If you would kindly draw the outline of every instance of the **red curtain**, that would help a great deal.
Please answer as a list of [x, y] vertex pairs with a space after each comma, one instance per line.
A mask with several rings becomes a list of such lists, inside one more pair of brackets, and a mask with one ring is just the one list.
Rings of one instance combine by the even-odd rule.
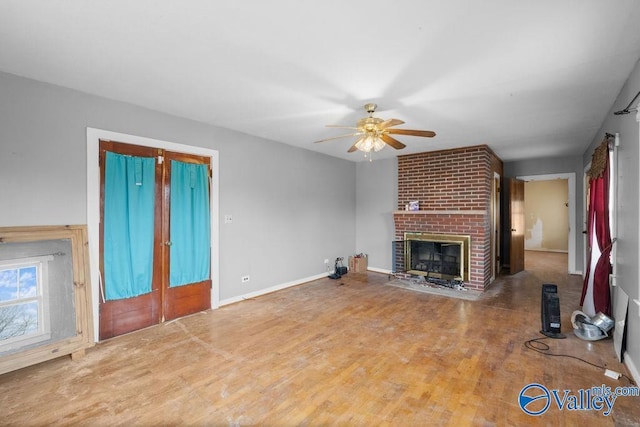
[[609, 159], [607, 146], [607, 154], [604, 158], [604, 170], [596, 177], [591, 177], [589, 184], [589, 191], [588, 228], [589, 256], [580, 304], [583, 305], [587, 291], [590, 274], [590, 269], [592, 257], [592, 248], [596, 243], [602, 252], [597, 262], [593, 274], [593, 299], [596, 313], [601, 312], [610, 316], [611, 312], [609, 277], [611, 272], [610, 255], [612, 245], [609, 224]]

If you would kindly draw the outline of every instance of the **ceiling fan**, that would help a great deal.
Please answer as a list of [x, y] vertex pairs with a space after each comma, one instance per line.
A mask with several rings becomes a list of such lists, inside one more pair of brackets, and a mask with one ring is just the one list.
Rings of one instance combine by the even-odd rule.
[[358, 120], [356, 127], [337, 125], [326, 125], [330, 127], [355, 130], [351, 133], [324, 139], [314, 142], [318, 143], [336, 139], [355, 136], [359, 137], [355, 143], [346, 151], [353, 152], [359, 150], [368, 153], [381, 150], [386, 144], [396, 149], [401, 149], [407, 146], [390, 135], [407, 135], [425, 137], [432, 137], [437, 135], [432, 131], [401, 129], [394, 128], [394, 127], [405, 123], [401, 120], [392, 118], [385, 120], [372, 116], [378, 106], [374, 103], [368, 103], [363, 106], [369, 116]]

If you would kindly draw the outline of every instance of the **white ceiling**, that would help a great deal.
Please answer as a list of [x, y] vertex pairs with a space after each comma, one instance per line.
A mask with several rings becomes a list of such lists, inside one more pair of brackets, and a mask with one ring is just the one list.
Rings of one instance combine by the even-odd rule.
[[324, 127], [328, 124], [352, 125], [366, 114], [361, 107], [367, 102], [378, 103], [377, 117], [404, 119], [404, 128], [436, 131], [436, 138], [397, 136], [408, 147], [400, 152], [387, 147], [373, 158], [487, 143], [504, 161], [536, 157], [580, 155], [591, 142], [640, 55], [640, 1], [634, 0], [484, 0], [399, 0], [391, 1], [369, 0], [255, 0], [233, 1], [197, 0], [1, 0], [0, 5], [0, 70], [192, 119], [351, 160], [363, 160], [362, 153], [345, 153], [355, 141], [351, 138], [313, 144], [319, 139], [340, 135], [344, 131]]

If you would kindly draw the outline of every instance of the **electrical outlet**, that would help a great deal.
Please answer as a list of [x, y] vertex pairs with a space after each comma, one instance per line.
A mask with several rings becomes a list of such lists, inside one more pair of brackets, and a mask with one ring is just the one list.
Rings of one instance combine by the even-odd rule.
[[232, 223], [232, 215], [227, 215], [229, 214], [225, 215], [224, 216], [224, 222], [227, 223]]
[[248, 275], [244, 276], [241, 277], [241, 282], [244, 283], [249, 282], [250, 280], [250, 276]]

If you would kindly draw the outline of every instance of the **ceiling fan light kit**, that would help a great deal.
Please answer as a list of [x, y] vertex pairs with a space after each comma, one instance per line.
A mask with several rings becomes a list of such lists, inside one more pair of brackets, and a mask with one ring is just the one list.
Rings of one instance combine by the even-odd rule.
[[373, 116], [377, 106], [375, 103], [368, 103], [363, 106], [369, 116], [361, 119], [359, 119], [355, 127], [344, 126], [340, 125], [326, 125], [332, 127], [351, 129], [355, 131], [349, 134], [324, 139], [316, 142], [321, 142], [348, 137], [359, 136], [358, 140], [348, 149], [348, 152], [361, 151], [371, 160], [371, 153], [379, 151], [387, 145], [395, 149], [401, 149], [407, 146], [390, 135], [392, 134], [407, 135], [425, 137], [431, 137], [435, 136], [435, 132], [431, 131], [427, 131], [403, 129], [398, 129], [392, 128], [405, 123], [401, 120], [392, 118], [385, 120]]
[[379, 151], [384, 148], [385, 144], [381, 139], [374, 135], [368, 135], [363, 137], [362, 137], [355, 143], [355, 147], [359, 150], [364, 152]]

